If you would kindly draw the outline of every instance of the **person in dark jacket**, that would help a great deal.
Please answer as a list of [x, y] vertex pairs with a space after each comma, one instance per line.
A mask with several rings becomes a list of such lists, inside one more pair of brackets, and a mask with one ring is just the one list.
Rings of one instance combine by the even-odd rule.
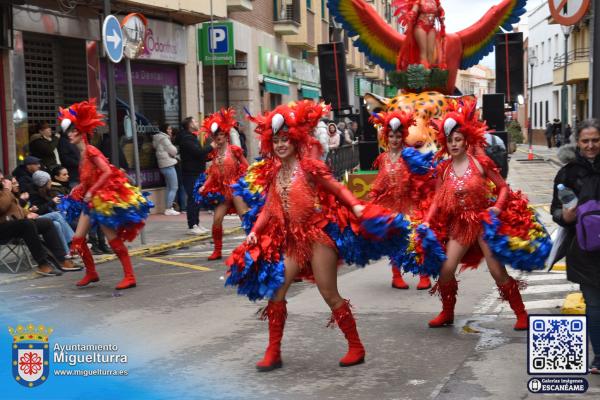
[[180, 133], [177, 137], [177, 144], [180, 150], [181, 167], [183, 184], [185, 188], [187, 196], [187, 221], [190, 234], [203, 234], [210, 231], [200, 225], [199, 216], [199, 207], [195, 204], [193, 190], [195, 182], [199, 175], [205, 172], [207, 157], [215, 146], [210, 137], [205, 145], [201, 145], [199, 138], [196, 133], [199, 128], [197, 120], [191, 116], [182, 121], [182, 129]]
[[67, 168], [61, 165], [57, 165], [50, 173], [52, 181], [51, 180], [50, 197], [61, 196], [65, 196], [69, 194], [71, 190], [70, 183], [70, 175]]
[[33, 173], [41, 169], [40, 159], [36, 157], [32, 156], [26, 156], [23, 163], [13, 170], [12, 175], [16, 178], [19, 183], [21, 192], [31, 192], [34, 188], [32, 178]]
[[562, 184], [572, 190], [578, 198], [578, 206], [590, 200], [600, 200], [600, 121], [596, 119], [584, 120], [579, 127], [575, 137], [577, 149], [572, 160], [559, 170], [554, 181], [554, 192], [551, 207], [552, 218], [555, 222], [566, 229], [566, 235], [563, 243], [559, 248], [556, 260], [566, 255], [567, 275], [568, 280], [579, 284], [586, 304], [586, 311], [589, 335], [595, 355], [594, 359], [591, 365], [590, 372], [596, 374], [600, 374], [600, 262], [600, 251], [585, 251], [579, 245], [576, 234], [577, 206], [569, 209], [563, 208], [558, 196], [557, 184]]
[[44, 122], [36, 124], [36, 131], [30, 138], [29, 149], [31, 155], [37, 157], [41, 160], [41, 164], [44, 170], [48, 171], [60, 163], [59, 154], [57, 148], [60, 136], [57, 134], [53, 134], [50, 126], [47, 122]]
[[70, 143], [67, 135], [63, 132], [59, 140], [58, 149], [61, 165], [68, 170], [69, 182], [71, 188], [75, 186], [79, 181], [79, 164], [81, 159], [80, 152], [74, 144]]

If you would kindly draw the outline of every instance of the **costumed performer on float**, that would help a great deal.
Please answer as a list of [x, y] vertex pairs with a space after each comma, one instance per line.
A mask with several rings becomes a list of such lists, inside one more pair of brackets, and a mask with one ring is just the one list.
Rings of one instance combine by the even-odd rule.
[[136, 286], [136, 279], [128, 251], [123, 241], [132, 241], [143, 227], [153, 204], [135, 187], [130, 184], [125, 173], [109, 163], [105, 156], [95, 147], [89, 144], [89, 139], [93, 134], [95, 128], [105, 125], [103, 121], [104, 115], [97, 112], [95, 99], [74, 104], [67, 108], [60, 108], [59, 119], [62, 130], [67, 133], [70, 143], [75, 144], [82, 154], [79, 166], [80, 183], [72, 189], [71, 193], [62, 199], [60, 207], [70, 220], [78, 219], [77, 226], [70, 250], [77, 252], [81, 256], [86, 270], [85, 275], [76, 285], [81, 287], [100, 280], [94, 262], [85, 238], [92, 225], [98, 224], [108, 239], [110, 246], [121, 262], [125, 276], [115, 289], [120, 290]]
[[[378, 156], [373, 165], [379, 171], [368, 195], [369, 202], [385, 207], [390, 210], [408, 215], [415, 226], [423, 220], [424, 214], [423, 210], [428, 208], [435, 186], [435, 181], [432, 177], [431, 163], [434, 153], [420, 154], [416, 149], [408, 147], [404, 148], [404, 144], [409, 132], [409, 127], [416, 125], [412, 112], [407, 112], [396, 110], [373, 115], [370, 120], [375, 124], [380, 125], [379, 133], [380, 145], [387, 149]], [[392, 287], [398, 289], [408, 289], [409, 285], [404, 280], [402, 276], [402, 265], [397, 265], [392, 260]], [[427, 274], [421, 272], [417, 290], [430, 289], [431, 281]]]
[[432, 290], [432, 294], [438, 290], [442, 301], [443, 311], [429, 323], [430, 328], [451, 325], [454, 320], [454, 310], [458, 288], [455, 273], [459, 263], [463, 262], [465, 268], [477, 268], [482, 255], [503, 299], [508, 301], [517, 318], [514, 330], [526, 330], [528, 326], [527, 313], [520, 294], [519, 282], [509, 275], [503, 263], [511, 264], [512, 268], [529, 271], [542, 268], [551, 246], [549, 238], [543, 227], [538, 221], [534, 212], [528, 206], [526, 198], [519, 192], [512, 192], [501, 176], [493, 161], [486, 156], [484, 150], [486, 125], [477, 118], [476, 103], [472, 101], [459, 104], [458, 110], [447, 113], [439, 127], [438, 141], [441, 156], [446, 154], [450, 157], [439, 164], [436, 192], [433, 202], [425, 221], [435, 221], [446, 228], [445, 246], [447, 258], [441, 268], [439, 280]]
[[214, 141], [215, 147], [207, 158], [212, 161], [205, 174], [201, 174], [196, 183], [194, 190], [196, 202], [209, 209], [214, 209], [212, 232], [214, 250], [207, 260], [216, 260], [222, 258], [223, 220], [225, 215], [237, 213], [241, 218], [247, 211], [247, 206], [240, 197], [233, 195], [231, 185], [235, 184], [246, 172], [248, 163], [243, 154], [243, 149], [230, 143], [230, 133], [236, 124], [235, 115], [235, 110], [231, 108], [223, 109], [205, 118], [200, 130], [207, 135], [211, 135]]
[[260, 185], [265, 193], [265, 202], [245, 242], [234, 250], [227, 262], [229, 267], [226, 285], [238, 285], [238, 293], [246, 295], [252, 300], [268, 297], [269, 301], [261, 316], [269, 321], [269, 343], [263, 359], [256, 364], [258, 371], [269, 371], [282, 366], [280, 347], [287, 313], [285, 296], [296, 276], [316, 282], [320, 293], [332, 311], [330, 324], [337, 323], [348, 341], [348, 353], [338, 362], [343, 368], [364, 362], [365, 350], [359, 337], [349, 301], [340, 296], [337, 286], [337, 268], [342, 261], [364, 265], [370, 260], [395, 252], [405, 251], [410, 228], [409, 223], [403, 215], [386, 213], [381, 207], [361, 205], [345, 186], [335, 180], [327, 166], [315, 157], [314, 140], [310, 135], [319, 120], [328, 110], [327, 106], [304, 100], [291, 106], [281, 105], [269, 113], [251, 118], [257, 125], [256, 131], [260, 137], [260, 149], [263, 159], [257, 168], [248, 172], [251, 185]]
[[[427, 69], [435, 66], [445, 68], [443, 54], [445, 31], [445, 26], [444, 22], [445, 14], [439, 0], [394, 0], [391, 6], [396, 8], [394, 15], [398, 17], [399, 22], [405, 27], [406, 42], [398, 56], [397, 67], [400, 70], [406, 70], [409, 65], [416, 64], [421, 64]], [[439, 30], [436, 26], [436, 22], [439, 22]]]

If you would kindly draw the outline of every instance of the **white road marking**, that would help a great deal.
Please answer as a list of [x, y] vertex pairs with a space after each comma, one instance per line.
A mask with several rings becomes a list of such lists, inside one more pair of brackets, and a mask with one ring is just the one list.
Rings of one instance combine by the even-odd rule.
[[579, 291], [579, 285], [574, 283], [566, 283], [564, 284], [558, 284], [542, 285], [530, 286], [520, 292], [523, 295], [543, 293], [563, 292], [572, 291]]

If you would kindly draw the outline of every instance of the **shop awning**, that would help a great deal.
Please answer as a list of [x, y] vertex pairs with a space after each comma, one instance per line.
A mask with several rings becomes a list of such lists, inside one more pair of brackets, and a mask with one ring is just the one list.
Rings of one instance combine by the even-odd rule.
[[265, 77], [264, 80], [265, 90], [271, 93], [285, 95], [290, 95], [289, 87], [289, 83], [284, 81], [279, 80]]
[[315, 99], [318, 100], [320, 96], [320, 89], [315, 87], [304, 85], [302, 85], [301, 90], [301, 96], [305, 98]]

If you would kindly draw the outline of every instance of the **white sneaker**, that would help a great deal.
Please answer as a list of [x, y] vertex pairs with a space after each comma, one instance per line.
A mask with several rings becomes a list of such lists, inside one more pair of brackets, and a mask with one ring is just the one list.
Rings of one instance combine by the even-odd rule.
[[202, 234], [206, 234], [212, 231], [210, 231], [210, 230], [201, 225], [198, 225], [197, 227], [201, 235]]
[[205, 234], [209, 232], [208, 229], [207, 229], [200, 225], [195, 225], [190, 229], [188, 230], [188, 234], [195, 235], [200, 235]]
[[177, 211], [172, 208], [170, 208], [165, 210], [164, 215], [169, 216], [175, 216], [180, 215], [180, 212]]

